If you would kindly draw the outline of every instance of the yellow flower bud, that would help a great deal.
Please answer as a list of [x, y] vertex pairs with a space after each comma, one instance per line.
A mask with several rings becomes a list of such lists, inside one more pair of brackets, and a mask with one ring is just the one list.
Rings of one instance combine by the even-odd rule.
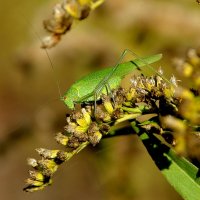
[[82, 108], [82, 112], [85, 120], [88, 126], [91, 122], [91, 118], [90, 115], [86, 110], [85, 108]]
[[190, 64], [186, 62], [186, 63], [183, 64], [183, 71], [182, 72], [185, 77], [190, 77], [192, 74], [193, 70], [193, 66]]
[[43, 182], [35, 180], [28, 178], [30, 179], [26, 179], [26, 183], [32, 186], [38, 187], [43, 185]]
[[96, 131], [93, 135], [89, 136], [89, 140], [92, 145], [95, 146], [97, 144], [98, 144], [102, 137], [102, 134], [98, 131]]
[[65, 135], [64, 135], [60, 132], [56, 134], [55, 138], [57, 142], [65, 146], [66, 146], [69, 140], [69, 138]]
[[35, 171], [29, 171], [29, 172], [31, 179], [38, 181], [39, 181], [43, 182], [45, 177], [44, 176], [41, 172]]
[[77, 1], [72, 1], [70, 2], [65, 4], [64, 7], [64, 8], [67, 12], [69, 14], [73, 17], [77, 19], [80, 18], [81, 13], [80, 12], [80, 6]]
[[105, 101], [104, 104], [104, 106], [106, 110], [109, 114], [112, 114], [114, 110], [111, 102], [109, 101]]
[[57, 152], [58, 154], [59, 150], [50, 150], [42, 148], [39, 148], [35, 150], [42, 156], [42, 157], [50, 159], [53, 159], [57, 157]]

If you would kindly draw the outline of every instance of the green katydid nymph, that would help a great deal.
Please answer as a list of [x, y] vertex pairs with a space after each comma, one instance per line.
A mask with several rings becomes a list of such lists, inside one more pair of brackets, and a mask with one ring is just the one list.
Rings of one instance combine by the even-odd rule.
[[[121, 61], [127, 52], [133, 53], [135, 57], [136, 56], [133, 52], [129, 50], [125, 50], [117, 63], [114, 67], [110, 67], [99, 71], [94, 72], [84, 77], [77, 81], [69, 88], [65, 94], [61, 99], [68, 108], [73, 109], [74, 109], [75, 102], [76, 103], [86, 103], [90, 101], [94, 101], [95, 105], [98, 99], [99, 99], [101, 94], [104, 93], [104, 94], [109, 92], [113, 89], [117, 88], [120, 84], [122, 79], [131, 72], [136, 69], [139, 69], [146, 66], [151, 70], [156, 71], [148, 64], [151, 64], [155, 62], [160, 60], [162, 56], [162, 54], [158, 54], [141, 58], [140, 59], [137, 55], [137, 58], [131, 61], [123, 63], [121, 63]], [[157, 74], [159, 74], [158, 71]]]

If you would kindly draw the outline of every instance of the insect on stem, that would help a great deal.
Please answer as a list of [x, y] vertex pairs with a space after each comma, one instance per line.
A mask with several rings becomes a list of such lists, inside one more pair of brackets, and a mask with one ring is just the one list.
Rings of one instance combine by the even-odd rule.
[[[128, 49], [125, 49], [121, 55], [117, 62], [110, 72], [109, 74], [102, 78], [102, 79], [97, 85], [94, 89], [94, 91], [92, 92], [95, 98], [94, 97], [95, 104], [96, 106], [96, 101], [101, 93], [104, 87], [106, 88], [108, 95], [108, 89], [112, 97], [113, 96], [112, 94], [111, 87], [107, 87], [109, 86], [109, 80], [113, 78], [111, 77], [115, 75], [114, 74], [120, 66], [125, 56], [129, 53], [135, 57], [137, 59], [149, 69], [161, 77], [162, 79], [171, 84], [171, 83], [168, 79], [164, 77], [160, 71], [157, 71], [149, 64], [143, 59], [132, 51]], [[137, 67], [140, 69], [140, 68], [138, 65]], [[114, 98], [113, 101], [114, 103]]]

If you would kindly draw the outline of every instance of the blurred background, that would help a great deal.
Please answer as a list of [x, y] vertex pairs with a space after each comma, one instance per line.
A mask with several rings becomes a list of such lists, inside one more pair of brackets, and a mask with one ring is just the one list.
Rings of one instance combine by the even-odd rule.
[[0, 200], [22, 200], [26, 199], [33, 200], [51, 200], [55, 199], [88, 200], [92, 199], [121, 200], [137, 199], [142, 200], [160, 199], [165, 200], [178, 200], [182, 199], [168, 183], [154, 165], [143, 146], [136, 136], [132, 135], [103, 140], [96, 148], [91, 147], [87, 148], [67, 163], [62, 165], [54, 177], [54, 184], [44, 190], [30, 194], [22, 191], [24, 181], [28, 176], [28, 167], [25, 160], [29, 157], [39, 158], [34, 149], [40, 147], [52, 149], [62, 149], [63, 147], [57, 145], [54, 139], [55, 132], [61, 131], [65, 123], [65, 114], [69, 111], [59, 99], [59, 95], [55, 80], [55, 75], [60, 82], [62, 94], [66, 91], [73, 82], [92, 71], [108, 66], [113, 66], [117, 61], [121, 53], [127, 48], [142, 56], [158, 53], [164, 53], [164, 59], [160, 62], [167, 77], [172, 74], [176, 74], [171, 63], [172, 57], [183, 56], [189, 47], [197, 47], [200, 43], [199, 33], [200, 29], [200, 7], [195, 0], [190, 1], [186, 0], [142, 0], [138, 1], [134, 0], [115, 1], [107, 0], [100, 7], [93, 11], [87, 19], [75, 24], [70, 32], [66, 34], [58, 45], [49, 51], [55, 69], [53, 73], [45, 51], [40, 48], [41, 43], [40, 38], [47, 35], [42, 26], [42, 21], [50, 16], [54, 5], [60, 1], [37, 0], [33, 1], [18, 0], [6, 1], [1, 1], [0, 12], [1, 20], [0, 43], [0, 68], [0, 172]]

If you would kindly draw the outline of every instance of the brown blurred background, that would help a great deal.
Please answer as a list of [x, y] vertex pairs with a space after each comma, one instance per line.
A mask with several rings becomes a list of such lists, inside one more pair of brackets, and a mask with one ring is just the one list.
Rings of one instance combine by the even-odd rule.
[[140, 55], [148, 55], [156, 53], [164, 53], [164, 58], [161, 63], [166, 75], [176, 74], [170, 62], [173, 57], [183, 55], [187, 48], [197, 46], [200, 42], [200, 7], [195, 0], [190, 1], [186, 0], [142, 0], [138, 1], [134, 0], [114, 1], [108, 0], [91, 14], [87, 19], [76, 24], [70, 32], [64, 36], [59, 44], [49, 51], [55, 70], [53, 74], [49, 61], [44, 51], [40, 49], [40, 42], [39, 37], [46, 36], [42, 26], [42, 21], [50, 16], [52, 7], [60, 1], [44, 1], [38, 0], [32, 1], [18, 0], [6, 1], [2, 0], [0, 8], [1, 23], [0, 40], [0, 73], [0, 200], [26, 200], [52, 200], [56, 199], [63, 200], [67, 199], [76, 200], [104, 199], [109, 200], [152, 200], [180, 200], [181, 198], [167, 182], [154, 165], [141, 143], [136, 136], [130, 136], [106, 139], [95, 148], [89, 147], [60, 168], [54, 177], [54, 185], [42, 191], [30, 194], [23, 192], [24, 179], [28, 177], [28, 167], [25, 162], [27, 157], [38, 157], [34, 149], [39, 147], [50, 148], [64, 148], [57, 145], [54, 139], [55, 133], [62, 129], [65, 123], [65, 113], [69, 112], [60, 100], [54, 77], [55, 73], [60, 82], [62, 94], [75, 80], [90, 72], [110, 65], [114, 65], [124, 49], [128, 48]]

